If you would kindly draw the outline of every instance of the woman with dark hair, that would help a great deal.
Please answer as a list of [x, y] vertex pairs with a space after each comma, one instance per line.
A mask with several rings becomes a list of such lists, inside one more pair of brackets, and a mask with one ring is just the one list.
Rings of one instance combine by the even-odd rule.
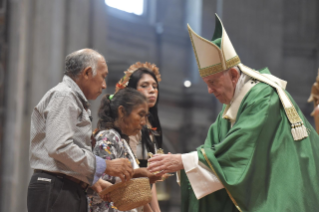
[[[113, 95], [105, 95], [102, 99], [98, 114], [99, 119], [98, 121], [97, 128], [93, 134], [95, 141], [93, 153], [103, 158], [110, 160], [118, 158], [127, 158], [131, 163], [134, 169], [133, 178], [140, 177], [149, 177], [151, 183], [153, 183], [161, 178], [149, 172], [148, 172], [146, 168], [139, 168], [137, 160], [128, 144], [129, 140], [129, 136], [137, 134], [146, 123], [148, 112], [148, 107], [147, 100], [144, 95], [134, 89], [126, 88]], [[102, 200], [96, 192], [95, 194], [89, 196], [89, 202], [90, 212], [119, 212], [111, 203]], [[121, 181], [119, 177], [115, 177], [107, 175], [103, 175], [102, 179], [114, 184]], [[141, 211], [141, 208], [131, 210], [131, 212]]]
[[[147, 160], [154, 154], [163, 153], [162, 144], [162, 131], [160, 123], [158, 116], [158, 111], [157, 107], [159, 98], [159, 86], [158, 84], [161, 80], [161, 76], [158, 69], [155, 64], [137, 62], [131, 66], [130, 66], [128, 70], [124, 72], [125, 76], [117, 83], [116, 87], [116, 91], [117, 91], [126, 87], [135, 89], [144, 95], [147, 99], [149, 110], [149, 115], [146, 124], [141, 131], [134, 136], [130, 136], [130, 145], [133, 151], [136, 155], [139, 161], [139, 167], [147, 167]], [[160, 210], [157, 198], [156, 191], [156, 187], [154, 184], [152, 187], [152, 193], [153, 197], [151, 203], [151, 207], [154, 212], [159, 212]]]

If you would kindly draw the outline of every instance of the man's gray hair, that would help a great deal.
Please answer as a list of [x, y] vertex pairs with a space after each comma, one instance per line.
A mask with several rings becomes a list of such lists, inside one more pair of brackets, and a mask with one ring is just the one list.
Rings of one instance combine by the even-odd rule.
[[97, 52], [97, 51], [90, 49], [83, 49], [70, 53], [72, 54], [67, 55], [65, 61], [65, 70], [64, 74], [69, 76], [74, 79], [87, 67], [91, 67], [93, 75], [94, 76], [95, 76], [97, 72], [96, 68], [98, 61], [102, 56], [102, 58], [104, 57]]

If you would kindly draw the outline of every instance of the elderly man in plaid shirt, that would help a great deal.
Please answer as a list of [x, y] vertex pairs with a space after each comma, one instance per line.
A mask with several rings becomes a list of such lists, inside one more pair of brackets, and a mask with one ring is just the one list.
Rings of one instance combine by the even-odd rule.
[[65, 72], [62, 82], [47, 92], [34, 109], [31, 118], [30, 159], [30, 166], [34, 169], [34, 173], [29, 183], [27, 204], [29, 212], [42, 212], [46, 211], [59, 212], [87, 212], [86, 188], [90, 187], [99, 193], [110, 184], [100, 179], [103, 173], [113, 176], [117, 176], [124, 180], [129, 180], [133, 174], [133, 170], [131, 165], [127, 159], [105, 160], [92, 154], [91, 139], [92, 130], [91, 113], [88, 100], [93, 100], [97, 98], [106, 87], [105, 79], [108, 73], [108, 68], [103, 56], [94, 50], [88, 49], [83, 49], [72, 53], [67, 56], [65, 62]]

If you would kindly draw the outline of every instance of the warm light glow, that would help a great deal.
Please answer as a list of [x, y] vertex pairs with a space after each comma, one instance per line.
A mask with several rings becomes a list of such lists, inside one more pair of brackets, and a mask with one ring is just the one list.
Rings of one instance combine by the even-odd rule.
[[188, 80], [185, 80], [184, 82], [184, 86], [188, 88], [191, 87], [192, 83]]
[[144, 0], [105, 0], [105, 2], [108, 6], [124, 11], [129, 13], [133, 13], [137, 15], [141, 15], [143, 14], [144, 6]]

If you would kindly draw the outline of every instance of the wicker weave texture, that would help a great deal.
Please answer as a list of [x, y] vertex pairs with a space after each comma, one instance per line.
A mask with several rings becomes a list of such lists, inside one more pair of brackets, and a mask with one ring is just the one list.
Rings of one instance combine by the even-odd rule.
[[116, 208], [122, 211], [125, 211], [133, 209], [144, 205], [150, 202], [152, 197], [149, 180], [148, 178], [134, 178], [129, 181], [116, 184], [101, 192], [101, 194], [109, 194]]

